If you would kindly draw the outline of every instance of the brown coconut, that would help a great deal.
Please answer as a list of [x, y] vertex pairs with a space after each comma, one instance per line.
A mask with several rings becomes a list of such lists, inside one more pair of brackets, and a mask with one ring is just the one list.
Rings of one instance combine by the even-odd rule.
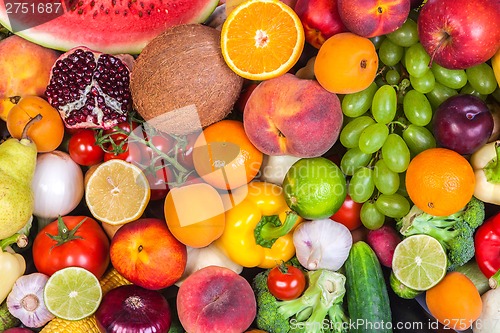
[[240, 93], [243, 83], [243, 79], [232, 71], [226, 64], [221, 53], [220, 40], [220, 31], [213, 28], [199, 24], [186, 24], [170, 28], [147, 44], [137, 59], [132, 70], [130, 87], [134, 106], [138, 113], [151, 125], [161, 131], [173, 134], [188, 134], [201, 129], [226, 117], [231, 111]]

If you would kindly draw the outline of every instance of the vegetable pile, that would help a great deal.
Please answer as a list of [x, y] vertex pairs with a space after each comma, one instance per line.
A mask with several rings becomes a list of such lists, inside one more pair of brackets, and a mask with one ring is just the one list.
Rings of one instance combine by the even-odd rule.
[[[178, 5], [155, 0], [120, 5], [111, 11], [107, 2], [84, 0], [55, 20], [51, 33], [40, 34], [51, 22], [25, 28], [26, 38], [12, 26], [0, 27], [0, 332], [51, 332], [326, 333], [393, 333], [396, 323], [389, 296], [422, 303], [439, 326], [458, 331], [500, 333], [498, 312], [500, 272], [500, 8], [497, 0], [381, 0], [385, 7], [371, 8], [364, 0], [223, 0], [190, 0]], [[96, 30], [78, 40], [59, 29], [77, 17]], [[126, 41], [118, 23], [128, 15], [134, 24]], [[5, 22], [13, 8], [1, 2], [0, 22]], [[116, 35], [106, 36], [104, 21]]]

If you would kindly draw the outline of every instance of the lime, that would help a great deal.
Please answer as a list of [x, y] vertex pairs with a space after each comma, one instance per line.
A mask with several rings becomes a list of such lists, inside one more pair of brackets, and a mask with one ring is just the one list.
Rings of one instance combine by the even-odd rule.
[[398, 280], [395, 275], [394, 272], [391, 272], [390, 277], [390, 285], [395, 294], [401, 298], [406, 299], [413, 299], [417, 296], [423, 292], [416, 290], [415, 290], [405, 285]]
[[102, 290], [98, 279], [89, 271], [80, 267], [68, 267], [57, 271], [49, 278], [44, 289], [44, 300], [48, 310], [57, 317], [67, 320], [80, 320], [93, 314], [97, 309], [100, 304], [102, 297]]
[[424, 291], [429, 289], [435, 285], [445, 276], [447, 268], [447, 257], [445, 251], [439, 242], [434, 238], [430, 236], [422, 234], [423, 235], [414, 235], [406, 238], [398, 244], [394, 252], [392, 267], [395, 277], [403, 284], [412, 289], [419, 291]]
[[334, 163], [328, 159], [323, 157], [317, 157], [313, 158], [302, 158], [293, 164], [285, 176], [283, 183], [283, 188], [286, 202], [290, 208], [303, 218], [308, 219], [315, 219], [328, 218], [338, 211], [346, 198], [347, 190], [345, 177], [339, 167]]

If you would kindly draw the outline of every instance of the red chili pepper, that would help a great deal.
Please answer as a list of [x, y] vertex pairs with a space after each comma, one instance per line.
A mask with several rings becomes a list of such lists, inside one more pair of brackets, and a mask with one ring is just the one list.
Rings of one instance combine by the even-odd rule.
[[475, 253], [477, 264], [484, 275], [489, 278], [493, 276], [496, 272], [500, 270], [500, 213], [499, 213], [487, 219], [476, 231], [475, 238]]

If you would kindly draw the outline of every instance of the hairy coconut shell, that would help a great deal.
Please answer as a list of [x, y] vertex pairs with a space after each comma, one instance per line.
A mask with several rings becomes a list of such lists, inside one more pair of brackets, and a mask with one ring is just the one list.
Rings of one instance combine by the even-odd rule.
[[166, 133], [177, 134], [188, 134], [199, 130], [226, 117], [230, 112], [240, 93], [243, 83], [243, 79], [232, 71], [226, 64], [221, 53], [220, 42], [220, 32], [213, 28], [199, 24], [187, 24], [173, 27], [158, 36], [148, 43], [137, 59], [132, 71], [130, 87], [134, 106], [138, 113], [152, 126]]

